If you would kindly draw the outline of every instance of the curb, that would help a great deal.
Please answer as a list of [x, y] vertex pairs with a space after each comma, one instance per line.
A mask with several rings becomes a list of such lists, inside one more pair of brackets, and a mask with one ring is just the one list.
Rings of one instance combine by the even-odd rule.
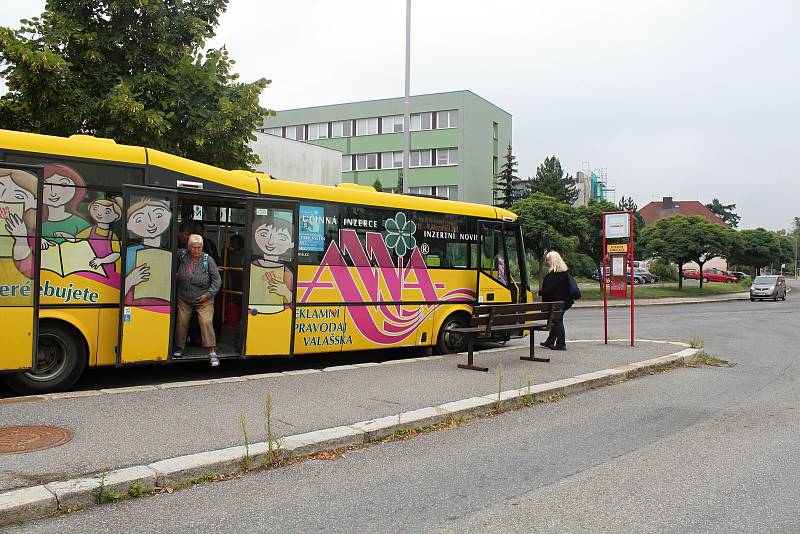
[[[380, 440], [400, 430], [441, 423], [455, 417], [486, 415], [499, 407], [506, 408], [518, 406], [522, 401], [540, 402], [555, 397], [573, 394], [620, 382], [672, 366], [692, 362], [699, 349], [685, 348], [679, 352], [611, 369], [606, 369], [559, 380], [482, 396], [478, 396], [371, 420], [289, 436], [280, 439], [280, 459], [289, 459], [336, 448], [360, 445]], [[119, 469], [87, 477], [49, 483], [0, 493], [0, 526], [42, 518], [65, 509], [71, 510], [87, 508], [98, 504], [98, 490], [102, 485], [105, 490], [127, 494], [133, 484], [139, 484], [147, 490], [177, 484], [210, 473], [217, 475], [240, 473], [248, 451], [254, 467], [260, 465], [268, 459], [268, 442], [257, 442], [246, 446], [238, 446], [169, 458], [148, 464]], [[685, 347], [684, 343], [655, 341]]]
[[[749, 300], [749, 293], [742, 294], [732, 293], [737, 296], [730, 298], [713, 298], [705, 299], [674, 297], [652, 298], [643, 298], [636, 300], [635, 306], [659, 306], [690, 304], [700, 304], [711, 303], [732, 302]], [[584, 301], [592, 303], [586, 304], [576, 303], [572, 308], [603, 308], [602, 301], [595, 302], [593, 301]], [[629, 307], [629, 300], [623, 301], [609, 301], [608, 307]], [[680, 299], [682, 300], [672, 300], [668, 302], [659, 302], [659, 300]]]

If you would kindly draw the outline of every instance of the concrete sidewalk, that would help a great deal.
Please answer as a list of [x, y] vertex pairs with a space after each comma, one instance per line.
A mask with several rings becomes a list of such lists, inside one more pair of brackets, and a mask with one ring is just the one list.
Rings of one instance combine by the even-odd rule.
[[54, 395], [44, 399], [18, 399], [0, 404], [0, 418], [4, 425], [46, 424], [70, 428], [76, 436], [69, 444], [32, 453], [0, 456], [0, 491], [71, 478], [134, 465], [145, 464], [172, 457], [242, 444], [242, 435], [237, 418], [241, 412], [247, 416], [251, 443], [264, 438], [263, 404], [266, 391], [272, 392], [277, 435], [290, 435], [394, 415], [398, 413], [496, 392], [498, 388], [496, 365], [503, 364], [505, 378], [502, 389], [511, 389], [531, 384], [539, 384], [670, 354], [682, 349], [674, 344], [640, 342], [635, 349], [621, 343], [605, 346], [600, 342], [572, 342], [566, 352], [546, 351], [553, 360], [549, 363], [533, 363], [517, 359], [529, 349], [518, 346], [484, 351], [475, 358], [492, 369], [487, 373], [459, 370], [454, 366], [466, 356], [430, 357], [351, 366], [286, 372], [100, 391], [77, 392], [72, 395]]

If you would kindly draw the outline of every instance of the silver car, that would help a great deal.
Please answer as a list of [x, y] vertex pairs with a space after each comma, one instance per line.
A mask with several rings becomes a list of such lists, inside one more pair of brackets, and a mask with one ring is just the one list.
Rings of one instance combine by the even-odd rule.
[[779, 298], [785, 301], [787, 292], [785, 277], [777, 275], [762, 275], [756, 277], [751, 284], [750, 293], [750, 300], [753, 301], [757, 299], [762, 300], [768, 298], [777, 301]]

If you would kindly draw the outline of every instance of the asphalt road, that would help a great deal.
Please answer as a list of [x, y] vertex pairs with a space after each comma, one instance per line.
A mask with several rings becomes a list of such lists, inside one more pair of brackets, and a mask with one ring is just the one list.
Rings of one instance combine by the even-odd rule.
[[[73, 532], [442, 532], [594, 532], [601, 531], [682, 532], [800, 531], [800, 370], [797, 343], [800, 332], [800, 298], [784, 302], [732, 302], [719, 304], [643, 307], [638, 311], [637, 332], [640, 337], [685, 340], [694, 335], [703, 339], [708, 352], [736, 363], [731, 367], [683, 368], [570, 397], [557, 402], [474, 421], [463, 427], [350, 452], [338, 460], [308, 462], [165, 495], [137, 499], [25, 525], [10, 532], [60, 533]], [[602, 310], [572, 310], [567, 317], [567, 336], [586, 338], [602, 335]], [[626, 310], [611, 310], [612, 338], [627, 333]]]

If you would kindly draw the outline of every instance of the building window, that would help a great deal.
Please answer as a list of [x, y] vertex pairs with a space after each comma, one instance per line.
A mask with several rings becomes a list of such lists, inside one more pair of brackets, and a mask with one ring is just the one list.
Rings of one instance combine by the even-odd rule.
[[348, 172], [353, 170], [352, 165], [352, 155], [343, 155], [342, 158], [342, 172]]
[[263, 130], [263, 133], [276, 136], [281, 137], [283, 133], [283, 128], [281, 127], [275, 127], [273, 128], [267, 128]]
[[429, 196], [432, 194], [432, 187], [430, 186], [422, 186], [418, 187], [410, 187], [408, 191], [412, 194], [426, 195]]
[[436, 149], [436, 165], [439, 166], [456, 165], [458, 162], [458, 148], [445, 148], [443, 149]]
[[352, 121], [347, 120], [345, 121], [336, 121], [332, 123], [331, 134], [332, 138], [352, 137]]
[[378, 118], [365, 118], [361, 119], [356, 119], [356, 136], [373, 135], [378, 133]]
[[495, 177], [498, 173], [498, 158], [499, 157], [495, 156], [492, 159], [492, 172]]
[[493, 138], [494, 140], [498, 140], [498, 124], [497, 122], [493, 122]]
[[360, 154], [356, 156], [356, 170], [360, 171], [363, 170], [370, 170], [377, 169], [378, 153], [372, 153], [370, 154]]
[[297, 125], [295, 126], [287, 126], [285, 129], [286, 133], [285, 137], [291, 139], [301, 141], [305, 140], [305, 125]]
[[421, 113], [411, 114], [410, 121], [411, 119], [411, 131], [429, 130], [432, 129], [432, 112]]
[[437, 129], [454, 128], [458, 128], [458, 110], [451, 110], [447, 111], [441, 111], [437, 112], [436, 123]]
[[308, 125], [308, 140], [327, 139], [328, 137], [328, 123], [316, 123]]
[[404, 120], [402, 115], [395, 115], [395, 116], [382, 117], [382, 133], [402, 133]]
[[383, 169], [402, 168], [403, 164], [403, 156], [402, 152], [386, 152], [381, 154], [381, 168]]
[[458, 187], [453, 185], [446, 186], [426, 186], [412, 187], [409, 189], [410, 193], [444, 198], [450, 200], [457, 200], [458, 194]]
[[410, 167], [426, 167], [431, 166], [431, 150], [415, 150], [410, 152]]

